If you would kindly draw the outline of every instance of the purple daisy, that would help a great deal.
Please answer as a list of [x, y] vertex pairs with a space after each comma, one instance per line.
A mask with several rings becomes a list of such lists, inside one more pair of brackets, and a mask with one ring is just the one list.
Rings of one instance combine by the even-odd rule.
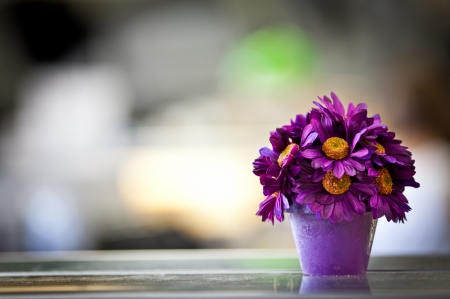
[[262, 222], [269, 220], [274, 224], [274, 217], [281, 223], [284, 219], [284, 210], [289, 208], [289, 202], [285, 195], [282, 193], [284, 183], [282, 178], [276, 178], [268, 176], [261, 176], [260, 179], [261, 183], [264, 185], [264, 192], [267, 196], [264, 201], [260, 203], [259, 208], [256, 214], [258, 216], [262, 216]]
[[360, 215], [366, 212], [366, 201], [378, 191], [374, 184], [362, 183], [344, 173], [341, 178], [337, 178], [334, 174], [332, 170], [325, 172], [322, 168], [315, 169], [311, 167], [307, 161], [304, 160], [300, 163], [302, 170], [293, 189], [297, 193], [296, 202], [302, 204], [306, 204], [311, 211], [316, 213], [317, 217], [324, 220], [329, 219], [334, 222], [341, 222], [342, 220], [351, 221], [355, 214]]
[[362, 142], [367, 145], [373, 147], [374, 151], [373, 155], [371, 157], [371, 163], [366, 163], [366, 167], [368, 167], [369, 175], [377, 176], [376, 166], [380, 167], [389, 164], [396, 164], [407, 167], [408, 166], [413, 165], [414, 161], [412, 158], [411, 152], [407, 150], [407, 147], [401, 145], [402, 141], [395, 139], [395, 133], [380, 130], [374, 133], [369, 131], [368, 129], [367, 134], [372, 134], [367, 136], [369, 137], [376, 136], [376, 138], [367, 138], [366, 136], [362, 136]]
[[357, 171], [363, 171], [365, 167], [361, 160], [370, 158], [371, 151], [367, 147], [363, 147], [358, 144], [361, 133], [350, 134], [349, 135], [343, 122], [334, 120], [327, 114], [323, 113], [316, 109], [311, 110], [311, 124], [315, 132], [317, 132], [321, 145], [313, 145], [310, 149], [306, 149], [302, 154], [305, 158], [311, 159], [313, 168], [321, 168], [325, 171], [333, 170], [334, 175], [339, 179], [345, 174], [352, 176], [356, 175]]
[[[268, 220], [274, 221], [274, 217], [281, 222], [284, 219], [283, 210], [290, 206], [286, 198], [291, 195], [294, 178], [300, 171], [300, 167], [294, 163], [299, 153], [300, 149], [309, 146], [317, 138], [317, 133], [312, 132], [312, 125], [307, 125], [301, 128], [302, 133], [300, 139], [301, 146], [295, 143], [290, 141], [286, 126], [271, 133], [270, 139], [273, 149], [271, 150], [267, 147], [260, 149], [260, 157], [253, 162], [254, 174], [260, 176], [260, 181], [263, 186], [263, 192], [266, 198], [260, 205], [256, 215], [261, 216], [263, 221]], [[297, 122], [294, 127], [300, 127]]]
[[376, 187], [377, 185], [378, 192], [373, 195], [370, 200], [370, 205], [372, 209], [372, 214], [374, 219], [385, 216], [388, 221], [399, 222], [403, 223], [406, 218], [405, 213], [410, 211], [411, 209], [408, 204], [408, 201], [403, 194], [405, 187], [409, 186], [417, 188], [421, 185], [416, 182], [413, 177], [415, 173], [413, 166], [407, 167], [402, 167], [398, 165], [392, 164], [386, 167], [381, 167], [377, 169], [378, 176], [374, 180]]

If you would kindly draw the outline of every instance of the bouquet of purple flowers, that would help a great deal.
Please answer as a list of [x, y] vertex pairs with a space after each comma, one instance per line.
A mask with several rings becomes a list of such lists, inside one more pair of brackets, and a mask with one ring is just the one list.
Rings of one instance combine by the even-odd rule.
[[331, 92], [331, 99], [326, 96], [320, 99], [321, 103], [313, 102], [318, 106], [305, 115], [297, 115], [290, 125], [283, 126], [270, 133], [270, 141], [272, 149], [265, 147], [260, 149], [260, 155], [253, 163], [253, 173], [259, 177], [266, 197], [260, 204], [256, 215], [261, 216], [263, 221], [270, 220], [273, 225], [275, 217], [280, 222], [284, 220], [284, 212], [299, 204], [306, 205], [309, 210], [316, 213], [318, 219], [329, 219], [334, 222], [351, 221], [355, 215], [361, 215], [370, 211], [374, 219], [386, 216], [387, 220], [397, 222], [406, 220], [405, 213], [411, 210], [407, 200], [403, 193], [406, 186], [417, 187], [421, 186], [414, 180], [415, 168], [411, 153], [382, 122], [378, 114], [371, 117], [367, 117], [367, 105], [362, 103], [355, 106], [350, 102], [346, 113], [341, 102], [335, 94]]

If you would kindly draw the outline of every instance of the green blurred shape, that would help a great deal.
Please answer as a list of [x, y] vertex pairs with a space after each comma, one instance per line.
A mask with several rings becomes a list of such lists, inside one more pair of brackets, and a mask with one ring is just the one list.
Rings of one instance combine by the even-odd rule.
[[318, 59], [316, 50], [313, 44], [303, 32], [298, 27], [269, 27], [256, 32], [246, 37], [232, 48], [225, 58], [222, 64], [222, 82], [227, 88], [238, 89], [256, 89], [266, 91], [282, 88], [309, 78], [313, 76], [315, 71]]

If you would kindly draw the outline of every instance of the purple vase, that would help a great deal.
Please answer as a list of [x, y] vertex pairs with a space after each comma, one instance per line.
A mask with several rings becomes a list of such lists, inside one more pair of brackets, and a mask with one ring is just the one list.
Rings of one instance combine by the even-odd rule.
[[303, 273], [310, 275], [365, 275], [367, 269], [376, 227], [377, 221], [373, 219], [370, 212], [366, 213], [362, 216], [356, 215], [352, 222], [343, 221], [340, 223], [334, 223], [329, 220], [321, 220], [317, 219], [316, 214], [304, 207], [288, 214], [293, 235], [300, 261]]

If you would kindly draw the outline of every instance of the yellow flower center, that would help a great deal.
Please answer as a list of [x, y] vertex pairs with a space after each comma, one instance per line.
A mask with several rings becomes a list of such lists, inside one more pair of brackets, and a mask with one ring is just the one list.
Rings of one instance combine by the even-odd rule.
[[379, 168], [381, 169], [378, 169], [379, 174], [375, 179], [375, 183], [379, 188], [380, 189], [379, 193], [383, 195], [386, 195], [392, 193], [393, 189], [393, 184], [392, 179], [387, 169], [383, 167]]
[[279, 156], [277, 161], [279, 166], [282, 167], [283, 162], [288, 158], [292, 151], [294, 147], [298, 146], [297, 144], [293, 143], [291, 143], [285, 148]]
[[340, 178], [336, 178], [332, 170], [331, 170], [327, 172], [326, 172], [323, 179], [322, 180], [322, 184], [326, 191], [327, 191], [331, 194], [337, 195], [345, 193], [350, 187], [351, 185], [351, 181], [350, 177], [346, 174], [345, 174]]
[[349, 152], [349, 148], [348, 144], [344, 139], [336, 137], [331, 137], [326, 140], [322, 146], [322, 149], [326, 156], [330, 158], [335, 160], [339, 160], [344, 158], [348, 156]]
[[377, 149], [376, 149], [375, 153], [384, 154], [385, 154], [385, 149], [381, 144], [377, 143], [375, 144], [377, 145], [375, 145]]
[[381, 144], [376, 142], [374, 143], [371, 142], [367, 140], [363, 143], [367, 144], [365, 145], [374, 146], [376, 147], [375, 153], [381, 154], [385, 154], [385, 149]]

